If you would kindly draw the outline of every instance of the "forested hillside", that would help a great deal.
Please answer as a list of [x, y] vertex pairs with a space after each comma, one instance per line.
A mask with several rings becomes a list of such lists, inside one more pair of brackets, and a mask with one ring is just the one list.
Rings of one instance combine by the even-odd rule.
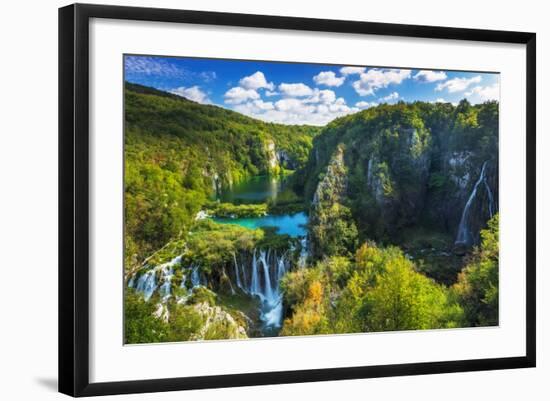
[[[498, 103], [494, 102], [473, 106], [463, 100], [457, 107], [447, 103], [432, 104], [419, 102], [409, 104], [383, 105], [331, 122], [314, 141], [314, 146], [308, 162], [296, 175], [297, 191], [304, 187], [305, 197], [313, 201], [311, 212], [311, 245], [314, 257], [354, 252], [356, 243], [345, 230], [336, 233], [344, 224], [352, 231], [357, 230], [357, 241], [375, 240], [381, 243], [415, 247], [417, 242], [425, 240], [424, 248], [447, 248], [456, 244], [455, 251], [479, 243], [479, 232], [498, 208]], [[475, 187], [476, 193], [463, 219], [464, 209]], [[457, 233], [462, 219], [464, 233], [459, 239]], [[339, 226], [328, 222], [339, 220]], [[484, 172], [479, 186], [475, 185]]]
[[139, 85], [127, 83], [125, 94], [125, 215], [126, 269], [134, 267], [146, 256], [187, 230], [194, 217], [211, 196], [248, 178], [260, 175], [277, 175], [302, 167], [306, 161], [312, 145], [312, 138], [320, 129], [309, 126], [293, 126], [265, 123], [213, 105], [202, 105], [178, 96]]

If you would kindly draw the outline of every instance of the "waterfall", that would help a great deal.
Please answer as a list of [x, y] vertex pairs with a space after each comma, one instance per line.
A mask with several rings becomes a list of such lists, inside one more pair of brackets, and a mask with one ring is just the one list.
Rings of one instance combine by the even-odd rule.
[[263, 292], [264, 297], [268, 303], [273, 302], [273, 290], [271, 285], [271, 281], [269, 269], [269, 265], [267, 261], [269, 258], [269, 249], [266, 257], [266, 251], [260, 250], [260, 261], [263, 267], [264, 279], [264, 294]]
[[171, 281], [174, 274], [172, 265], [165, 265], [162, 269], [162, 273], [163, 283], [160, 287], [159, 292], [163, 300], [167, 300], [170, 297], [171, 293]]
[[[285, 261], [285, 252], [278, 261], [277, 268], [277, 285], [283, 276], [284, 275], [286, 270]], [[278, 284], [277, 287], [275, 288], [278, 288]]]
[[[276, 252], [269, 249], [254, 249], [252, 252], [252, 259], [247, 263], [243, 263], [239, 264], [235, 255], [234, 258], [235, 272], [237, 286], [241, 285], [241, 289], [246, 293], [253, 295], [258, 296], [261, 302], [260, 318], [264, 327], [270, 330], [281, 327], [282, 323], [283, 308], [282, 301], [282, 294], [279, 287], [281, 279], [288, 270], [288, 262], [286, 252], [279, 256]], [[250, 266], [249, 270], [245, 266]]]
[[199, 266], [194, 266], [193, 268], [192, 266], [191, 277], [191, 283], [193, 288], [201, 285], [201, 280], [199, 270]]
[[308, 254], [308, 249], [307, 236], [304, 236], [300, 241], [300, 245], [301, 247], [298, 262], [298, 267], [301, 268], [305, 267], [306, 265]]
[[240, 276], [240, 270], [239, 266], [237, 262], [236, 255], [237, 254], [233, 253], [233, 257], [235, 270], [236, 283], [238, 288], [244, 291]]
[[487, 192], [488, 201], [488, 206], [490, 217], [492, 217], [494, 213], [494, 201], [492, 192], [489, 187], [485, 173], [487, 162], [486, 160], [482, 166], [479, 178], [476, 182], [470, 195], [463, 210], [456, 237], [455, 244], [470, 245], [474, 242], [474, 236], [468, 224], [469, 217], [471, 208], [477, 195], [479, 186], [483, 184]]
[[[263, 326], [270, 333], [282, 326], [283, 311], [282, 294], [279, 287], [281, 280], [289, 268], [288, 250], [280, 255], [270, 249], [253, 249], [251, 259], [245, 255], [232, 254], [235, 277], [234, 282], [230, 277], [229, 288], [233, 294], [235, 286], [247, 294], [258, 296], [261, 302], [260, 318]], [[176, 299], [177, 303], [185, 303], [196, 287], [206, 285], [205, 278], [201, 273], [201, 266], [192, 264], [187, 267], [181, 266], [182, 256], [177, 256], [168, 262], [142, 270], [128, 279], [128, 286], [143, 294], [144, 300], [149, 300], [156, 291], [160, 295], [161, 303], [165, 303], [172, 295], [172, 286], [176, 269], [182, 269], [182, 280], [179, 286], [187, 291], [180, 292]], [[307, 240], [301, 238], [300, 260], [299, 265], [305, 265], [305, 258], [307, 258]], [[224, 276], [228, 276], [225, 269], [231, 266], [221, 266]], [[166, 316], [159, 308], [159, 315]]]
[[252, 275], [250, 288], [249, 292], [252, 294], [259, 295], [261, 296], [259, 284], [258, 271], [256, 254], [256, 250], [254, 249], [253, 253], [252, 268]]
[[145, 300], [149, 300], [157, 287], [156, 280], [156, 272], [153, 268], [140, 276], [135, 287], [137, 291], [142, 292]]
[[164, 300], [168, 299], [171, 294], [171, 281], [174, 274], [173, 267], [181, 262], [181, 255], [174, 258], [168, 262], [154, 267], [140, 275], [135, 284], [135, 275], [130, 280], [128, 285], [131, 289], [135, 285], [135, 289], [143, 294], [145, 300], [149, 300], [158, 287], [157, 275], [160, 275], [159, 279], [162, 283], [159, 290], [160, 294]]

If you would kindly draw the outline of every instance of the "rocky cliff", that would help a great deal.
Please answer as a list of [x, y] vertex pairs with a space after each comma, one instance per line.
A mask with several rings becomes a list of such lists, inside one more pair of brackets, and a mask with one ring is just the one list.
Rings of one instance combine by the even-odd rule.
[[[498, 210], [498, 104], [494, 102], [473, 106], [464, 101], [458, 105], [421, 103], [386, 105], [337, 120], [327, 126], [315, 140], [307, 165], [299, 173], [306, 197], [312, 201], [312, 220], [315, 220], [321, 195], [334, 194], [331, 202], [349, 207], [361, 239], [373, 239], [381, 241], [398, 238], [403, 229], [411, 227], [426, 227], [444, 232], [455, 238], [456, 242], [470, 246], [479, 242], [479, 231]], [[460, 222], [467, 232], [459, 236]], [[345, 182], [345, 191], [341, 186]], [[324, 210], [328, 207], [326, 200]]]

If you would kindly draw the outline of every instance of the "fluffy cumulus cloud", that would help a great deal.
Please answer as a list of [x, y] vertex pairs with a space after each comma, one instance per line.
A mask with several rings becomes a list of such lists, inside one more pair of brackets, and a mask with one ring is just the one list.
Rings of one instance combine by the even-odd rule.
[[378, 103], [374, 102], [360, 101], [355, 104], [356, 107], [361, 109], [365, 109], [378, 106]]
[[[330, 90], [321, 90], [317, 88], [306, 90], [297, 90], [293, 88], [292, 93], [299, 93], [299, 96], [284, 96], [275, 102], [267, 102], [260, 99], [255, 99], [240, 103], [234, 106], [235, 110], [252, 117], [266, 121], [290, 124], [300, 124], [323, 125], [338, 117], [359, 111], [360, 107], [351, 107], [347, 105], [345, 99], [341, 97], [337, 97], [334, 91]], [[304, 94], [309, 91], [309, 95]]]
[[332, 71], [324, 71], [313, 77], [314, 82], [318, 85], [323, 85], [331, 87], [338, 87], [342, 85], [345, 80], [345, 76], [339, 77]]
[[357, 67], [347, 66], [341, 68], [340, 71], [341, 74], [346, 75], [361, 74], [365, 72], [366, 68], [364, 67]]
[[252, 116], [259, 115], [267, 111], [274, 110], [275, 106], [272, 102], [265, 102], [259, 99], [240, 104], [235, 106], [233, 109], [241, 113]]
[[414, 80], [421, 82], [425, 82], [428, 83], [440, 81], [445, 80], [447, 77], [446, 73], [442, 71], [425, 70], [421, 70], [413, 76]]
[[247, 89], [240, 87], [234, 87], [225, 92], [224, 99], [225, 103], [230, 104], [239, 104], [249, 100], [255, 100], [260, 98], [260, 96], [256, 90], [252, 89]]
[[499, 100], [500, 95], [500, 91], [499, 84], [495, 82], [495, 84], [483, 87], [484, 86], [477, 86], [473, 87], [470, 91], [464, 93], [470, 102], [474, 103], [478, 103], [488, 101]]
[[411, 71], [403, 69], [382, 69], [374, 68], [359, 74], [359, 79], [351, 84], [357, 93], [361, 96], [374, 95], [377, 90], [381, 88], [385, 88], [393, 84], [400, 84], [405, 80], [411, 78]]
[[308, 96], [313, 94], [313, 90], [308, 86], [302, 83], [281, 83], [278, 87], [278, 89], [283, 96], [292, 97], [301, 97]]
[[188, 99], [203, 104], [207, 104], [211, 103], [211, 102], [207, 94], [201, 90], [199, 86], [194, 86], [190, 87], [180, 87], [170, 90], [171, 93]]
[[449, 93], [453, 93], [460, 92], [464, 91], [474, 84], [481, 83], [482, 77], [478, 75], [471, 78], [457, 77], [438, 84], [435, 89], [437, 91], [442, 91], [446, 89]]
[[383, 103], [391, 103], [396, 101], [400, 97], [398, 92], [393, 92], [388, 95], [379, 99], [380, 102]]
[[250, 90], [250, 89], [255, 90], [261, 89], [263, 88], [272, 91], [274, 90], [274, 83], [266, 81], [265, 75], [260, 71], [258, 71], [253, 74], [249, 76], [243, 77], [239, 82], [239, 84], [242, 88]]
[[320, 90], [316, 88], [315, 88], [312, 93], [308, 98], [304, 99], [304, 103], [320, 103], [327, 104], [335, 102], [336, 98], [336, 95], [334, 91], [330, 90]]

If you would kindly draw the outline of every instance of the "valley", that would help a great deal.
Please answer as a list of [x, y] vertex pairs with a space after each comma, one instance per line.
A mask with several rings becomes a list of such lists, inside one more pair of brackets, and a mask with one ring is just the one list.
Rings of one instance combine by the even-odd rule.
[[125, 176], [125, 343], [238, 339], [262, 337], [485, 326], [498, 324], [498, 102], [488, 102], [480, 105], [418, 102], [382, 105], [336, 119], [324, 127], [294, 126], [262, 122], [213, 105], [202, 105], [162, 91], [126, 83]]

